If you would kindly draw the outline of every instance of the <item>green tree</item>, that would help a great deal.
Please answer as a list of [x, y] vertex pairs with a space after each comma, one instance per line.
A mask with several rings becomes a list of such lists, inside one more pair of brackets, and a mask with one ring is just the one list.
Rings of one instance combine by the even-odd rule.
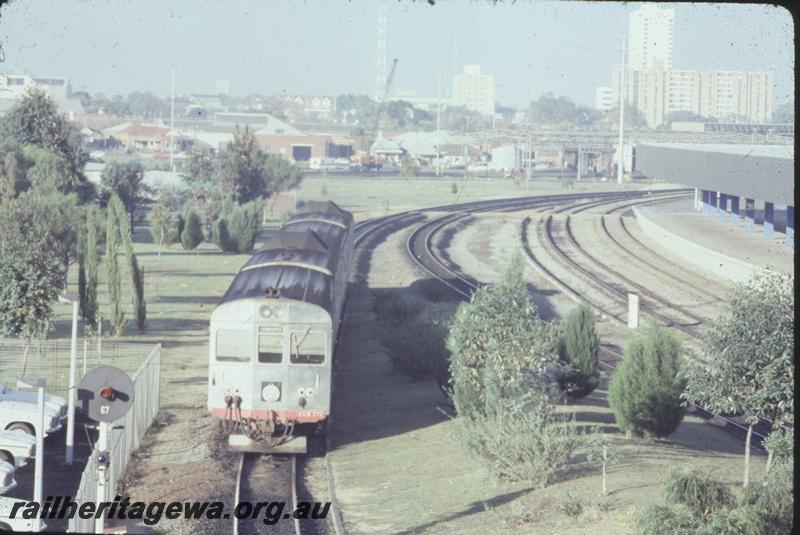
[[42, 91], [32, 87], [3, 118], [0, 128], [0, 137], [10, 136], [17, 140], [20, 145], [32, 145], [49, 151], [64, 159], [71, 178], [72, 188], [69, 192], [76, 192], [81, 201], [86, 201], [94, 197], [94, 187], [85, 177], [83, 170], [89, 155], [83, 150], [79, 133], [69, 122], [64, 115], [60, 114], [54, 101]]
[[107, 280], [109, 292], [109, 298], [111, 303], [112, 309], [111, 319], [114, 326], [116, 336], [120, 336], [124, 334], [126, 322], [125, 317], [125, 313], [122, 305], [121, 286], [121, 276], [117, 254], [118, 244], [118, 237], [117, 220], [113, 204], [110, 201], [107, 212], [106, 243], [106, 260]]
[[268, 197], [280, 192], [299, 186], [303, 178], [303, 172], [297, 167], [281, 157], [276, 155], [268, 155], [265, 162], [265, 188], [262, 195]]
[[59, 229], [64, 223], [61, 219], [61, 210], [52, 204], [54, 199], [34, 193], [22, 193], [17, 198], [4, 200], [0, 205], [0, 336], [18, 336], [28, 339], [45, 334], [51, 327], [50, 316], [51, 308], [65, 282], [67, 267], [61, 252], [55, 247]]
[[92, 204], [87, 210], [85, 251], [86, 287], [85, 302], [82, 311], [82, 318], [91, 324], [95, 321], [98, 307], [97, 298], [98, 273], [97, 238], [97, 210]]
[[30, 187], [30, 183], [27, 177], [27, 168], [29, 164], [24, 155], [23, 150], [19, 144], [11, 136], [2, 137], [4, 132], [0, 131], [0, 200], [12, 198]]
[[190, 209], [186, 212], [185, 219], [186, 222], [181, 235], [181, 244], [185, 250], [193, 250], [203, 241], [203, 232], [200, 218], [196, 212], [192, 209]]
[[681, 373], [681, 344], [678, 338], [665, 328], [654, 324], [649, 326], [644, 337], [636, 338], [626, 345], [623, 359], [612, 378], [609, 393], [609, 403], [620, 431], [637, 436], [648, 436], [663, 437], [669, 435], [678, 427], [686, 410], [681, 398], [684, 391], [686, 382]]
[[176, 228], [177, 224], [176, 218], [169, 206], [168, 202], [164, 196], [160, 196], [153, 208], [151, 212], [151, 219], [152, 227], [155, 231], [155, 235], [158, 245], [158, 263], [160, 264], [161, 247], [165, 245], [168, 246], [176, 242], [177, 236]]
[[566, 370], [559, 378], [559, 383], [562, 389], [572, 398], [579, 399], [591, 393], [596, 387], [600, 378], [600, 373], [598, 367], [598, 355], [600, 344], [600, 340], [595, 328], [595, 314], [588, 304], [584, 303], [571, 312], [567, 319], [564, 333], [559, 342], [559, 357]]
[[144, 297], [144, 271], [139, 267], [137, 258], [134, 252], [132, 239], [131, 228], [128, 224], [124, 205], [118, 196], [113, 194], [109, 202], [110, 213], [116, 221], [123, 243], [126, 257], [131, 275], [133, 309], [139, 331], [144, 330], [146, 323], [146, 303]]
[[266, 155], [259, 147], [251, 130], [246, 126], [242, 131], [237, 124], [233, 140], [220, 152], [219, 159], [218, 179], [220, 187], [238, 203], [245, 203], [263, 194], [265, 190], [265, 173]]
[[522, 276], [521, 262], [518, 256], [509, 267], [500, 283], [484, 287], [475, 292], [468, 303], [462, 303], [456, 311], [447, 341], [447, 347], [450, 352], [450, 368], [453, 379], [453, 398], [459, 416], [487, 415], [495, 413], [502, 415], [507, 407], [522, 399], [522, 392], [530, 388], [525, 383], [529, 372], [542, 372], [550, 370], [557, 361], [557, 334], [553, 327], [539, 318]]
[[780, 424], [784, 413], [791, 413], [794, 401], [794, 297], [793, 276], [766, 271], [755, 276], [748, 282], [736, 285], [725, 312], [709, 324], [704, 334], [702, 354], [691, 360], [687, 369], [688, 386], [685, 398], [716, 412], [743, 414], [749, 425], [745, 445], [744, 487], [748, 487], [750, 476], [750, 447], [753, 425], [763, 418], [770, 418], [776, 426]]
[[142, 200], [142, 196], [147, 190], [144, 180], [144, 168], [139, 162], [112, 162], [105, 167], [101, 174], [101, 186], [103, 190], [102, 197], [107, 201], [114, 193], [119, 197], [128, 216], [130, 228], [134, 229], [134, 214], [136, 207]]

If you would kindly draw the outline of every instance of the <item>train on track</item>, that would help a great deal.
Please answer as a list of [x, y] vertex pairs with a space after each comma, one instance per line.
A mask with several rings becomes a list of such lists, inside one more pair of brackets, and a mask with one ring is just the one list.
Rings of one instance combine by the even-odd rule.
[[330, 414], [333, 356], [342, 314], [353, 251], [353, 215], [331, 202], [310, 202], [298, 210], [240, 269], [212, 314], [210, 323], [208, 409], [215, 416], [221, 419], [232, 434], [243, 435], [249, 442], [277, 446], [297, 433], [298, 424], [315, 424], [317, 431], [324, 431]]

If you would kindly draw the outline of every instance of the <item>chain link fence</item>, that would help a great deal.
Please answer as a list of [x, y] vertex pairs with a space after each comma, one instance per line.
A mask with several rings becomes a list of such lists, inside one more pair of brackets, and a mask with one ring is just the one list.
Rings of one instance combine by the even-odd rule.
[[[47, 380], [46, 393], [67, 397], [69, 389], [69, 379], [71, 344], [70, 340], [38, 340], [0, 339], [0, 383], [12, 389], [16, 388], [17, 380], [23, 378], [43, 378]], [[76, 385], [88, 370], [102, 364], [118, 367], [133, 376], [153, 349], [151, 345], [114, 342], [100, 339], [77, 339]]]
[[[151, 350], [148, 356], [135, 372], [132, 377], [135, 392], [133, 405], [125, 416], [112, 424], [108, 444], [109, 448], [108, 481], [108, 500], [113, 500], [119, 477], [123, 474], [130, 456], [139, 446], [143, 437], [159, 410], [160, 392], [160, 362], [161, 344], [154, 347], [148, 346]], [[99, 452], [96, 445], [86, 464], [74, 501], [79, 504], [87, 502], [95, 502], [97, 497], [97, 460]], [[69, 532], [93, 533], [95, 520], [74, 517], [69, 522]], [[118, 344], [124, 347], [103, 349], [123, 360], [138, 348], [140, 355], [143, 346], [131, 344]], [[112, 364], [103, 360], [102, 364]]]

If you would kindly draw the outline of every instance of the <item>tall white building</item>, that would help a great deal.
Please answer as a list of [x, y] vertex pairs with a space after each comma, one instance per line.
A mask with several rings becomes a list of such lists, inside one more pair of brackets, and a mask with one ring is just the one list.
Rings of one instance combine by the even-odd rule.
[[672, 68], [673, 39], [674, 25], [674, 10], [661, 8], [654, 4], [644, 4], [642, 8], [629, 15], [628, 50], [628, 62], [631, 69], [643, 71], [653, 69], [668, 70]]
[[494, 115], [495, 111], [495, 83], [493, 75], [481, 74], [481, 70], [479, 65], [466, 65], [463, 73], [455, 76], [453, 83], [453, 94], [452, 103], [456, 106], [462, 106], [486, 115]]
[[608, 86], [601, 87], [597, 87], [595, 97], [595, 108], [599, 111], [610, 111], [613, 107], [612, 92], [612, 88]]

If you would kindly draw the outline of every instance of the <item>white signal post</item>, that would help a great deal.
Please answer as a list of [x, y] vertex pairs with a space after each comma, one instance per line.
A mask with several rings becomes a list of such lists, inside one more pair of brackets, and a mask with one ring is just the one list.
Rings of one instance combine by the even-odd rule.
[[63, 296], [59, 296], [59, 302], [72, 303], [73, 313], [72, 322], [71, 345], [70, 355], [69, 388], [67, 399], [68, 403], [67, 425], [65, 455], [65, 462], [68, 466], [73, 464], [74, 450], [75, 403], [75, 390], [76, 386], [75, 381], [77, 362], [77, 343], [78, 309], [79, 303], [77, 299], [73, 299]]
[[624, 141], [624, 112], [625, 90], [625, 68], [626, 36], [623, 34], [622, 53], [622, 65], [620, 83], [619, 125], [618, 155], [617, 184], [623, 184], [623, 163], [624, 159], [623, 155]]
[[[39, 378], [27, 381], [17, 380], [17, 388], [38, 388], [38, 413], [36, 429], [35, 428], [36, 438], [35, 464], [34, 471], [34, 490], [33, 501], [43, 506], [43, 467], [44, 453], [43, 455], [44, 443], [45, 426], [44, 417], [44, 389], [46, 385], [46, 379]], [[41, 520], [37, 515], [32, 522], [32, 531], [37, 532], [41, 530]]]
[[[96, 503], [101, 503], [107, 501], [108, 471], [108, 463], [109, 459], [108, 444], [109, 423], [105, 422], [99, 422], [98, 431], [99, 429], [98, 444], [98, 457], [104, 457], [105, 457], [105, 463], [99, 458], [97, 465], [97, 482]], [[104, 515], [99, 515], [95, 521], [95, 533], [103, 533], [104, 529], [105, 519]]]

